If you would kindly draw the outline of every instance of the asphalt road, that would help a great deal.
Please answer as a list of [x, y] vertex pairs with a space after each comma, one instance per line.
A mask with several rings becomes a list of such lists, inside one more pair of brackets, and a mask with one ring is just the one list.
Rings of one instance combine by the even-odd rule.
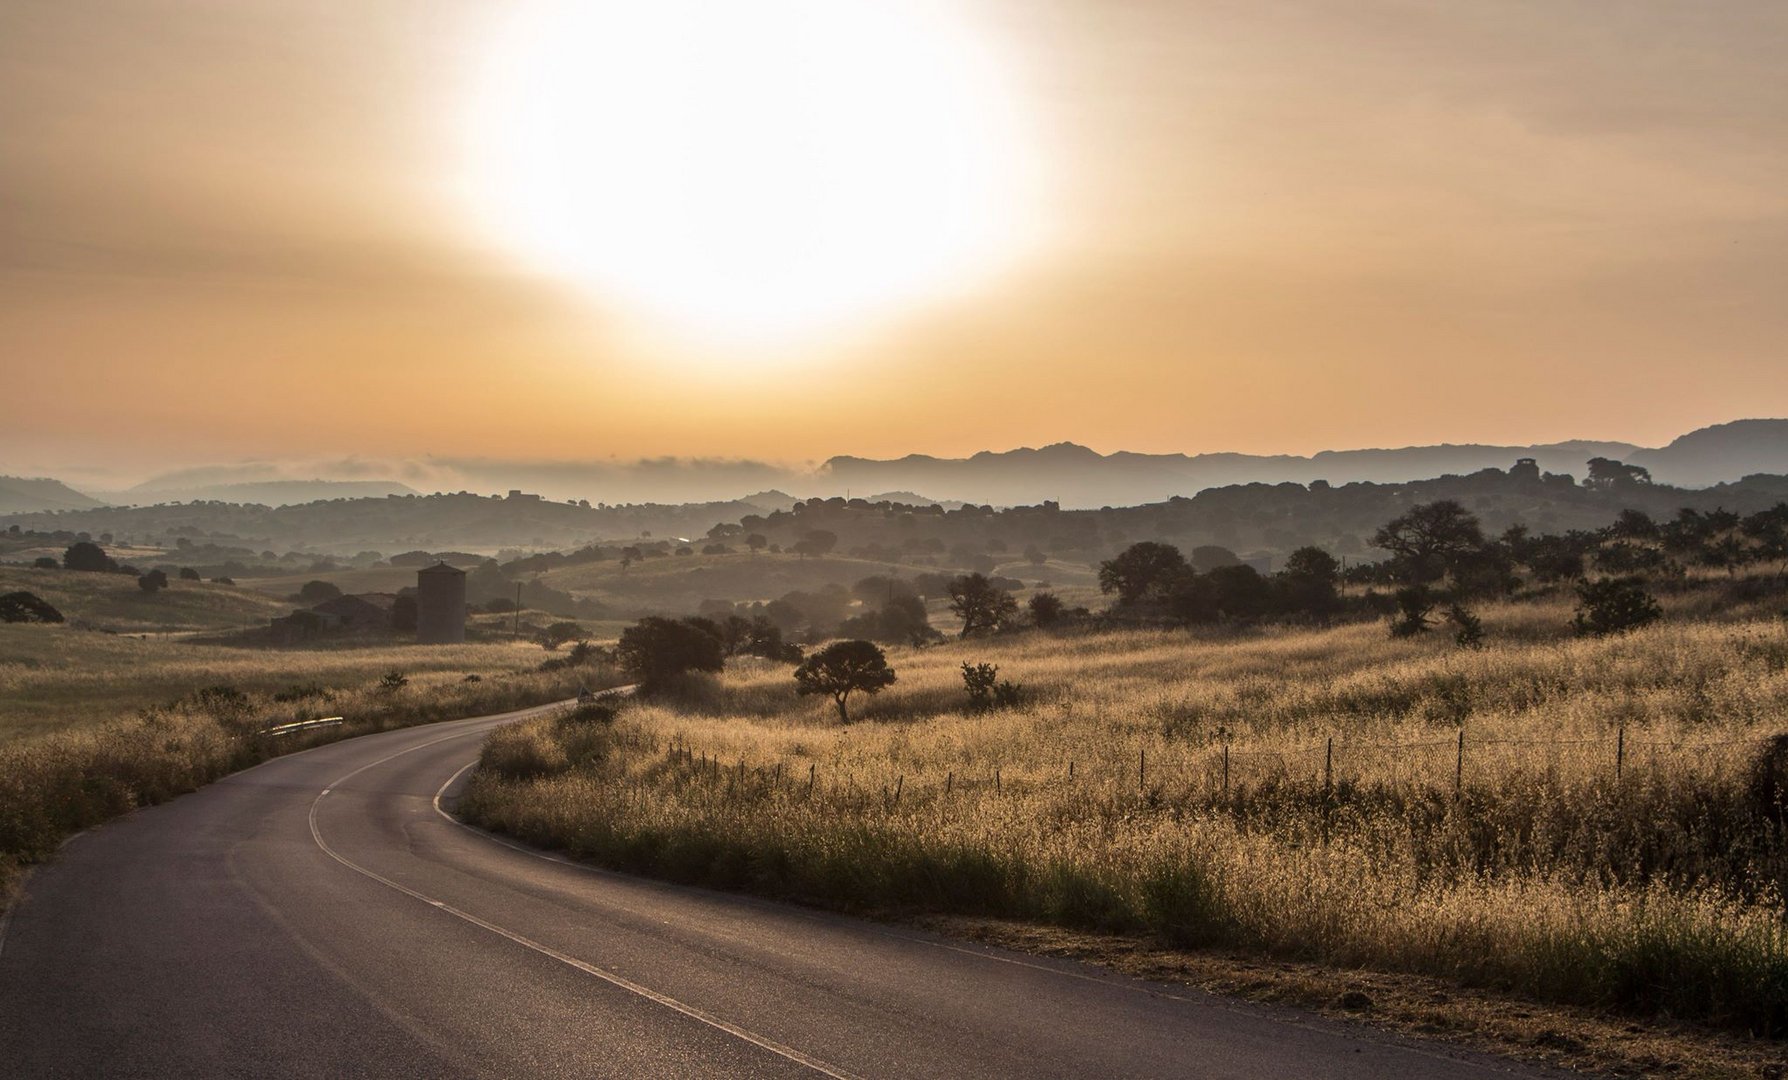
[[1484, 1077], [1534, 1074], [1512, 1064], [1384, 1037], [1356, 1027], [1117, 976], [1070, 962], [1034, 958], [792, 907], [599, 872], [505, 843], [456, 823], [443, 812], [488, 729], [526, 713], [438, 724], [349, 740], [279, 759], [78, 837], [31, 877], [0, 942], [0, 1071], [9, 1076], [203, 1077], [703, 1076], [708, 1077]]

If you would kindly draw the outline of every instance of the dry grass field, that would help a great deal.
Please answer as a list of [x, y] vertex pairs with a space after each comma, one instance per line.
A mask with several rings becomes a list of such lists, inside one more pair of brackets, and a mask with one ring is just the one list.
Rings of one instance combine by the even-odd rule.
[[[235, 629], [265, 625], [269, 618], [288, 613], [293, 606], [246, 587], [180, 580], [170, 575], [169, 586], [152, 594], [143, 591], [131, 575], [0, 566], [0, 593], [27, 590], [52, 604], [68, 618], [120, 633], [158, 633]], [[12, 656], [11, 649], [0, 649], [0, 657]]]
[[[1667, 621], [1623, 638], [1581, 639], [1568, 635], [1569, 605], [1561, 599], [1482, 607], [1489, 648], [1458, 650], [1444, 633], [1393, 642], [1379, 623], [1206, 635], [1158, 631], [1009, 635], [889, 654], [900, 680], [840, 726], [827, 700], [797, 697], [787, 668], [752, 660], [625, 708], [612, 724], [540, 720], [493, 735], [464, 808], [478, 822], [615, 867], [853, 909], [999, 916], [1395, 972], [1415, 972], [1550, 1000], [1693, 1019], [1779, 1037], [1788, 1026], [1788, 954], [1781, 889], [1788, 876], [1780, 805], [1758, 794], [1752, 771], [1766, 740], [1788, 728], [1788, 625], [1765, 604], [1739, 608], [1691, 591], [1666, 598]], [[1023, 704], [1002, 712], [968, 712], [959, 665], [984, 660], [1023, 686]]]

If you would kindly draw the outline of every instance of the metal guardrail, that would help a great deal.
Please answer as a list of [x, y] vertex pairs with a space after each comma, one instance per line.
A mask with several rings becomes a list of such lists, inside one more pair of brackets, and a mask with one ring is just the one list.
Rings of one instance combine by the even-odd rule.
[[344, 717], [336, 717], [320, 718], [272, 726], [261, 730], [258, 734], [272, 736], [284, 735], [307, 730], [338, 726], [344, 723]]

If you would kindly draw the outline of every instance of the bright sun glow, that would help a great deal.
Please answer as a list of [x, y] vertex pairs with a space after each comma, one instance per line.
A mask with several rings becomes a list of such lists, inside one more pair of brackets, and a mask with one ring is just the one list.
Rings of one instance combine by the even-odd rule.
[[962, 16], [928, 0], [538, 0], [518, 13], [500, 35], [473, 116], [475, 198], [499, 236], [526, 256], [681, 332], [730, 339], [784, 339], [958, 290], [997, 271], [1034, 243], [1037, 219], [1035, 173], [1008, 75]]

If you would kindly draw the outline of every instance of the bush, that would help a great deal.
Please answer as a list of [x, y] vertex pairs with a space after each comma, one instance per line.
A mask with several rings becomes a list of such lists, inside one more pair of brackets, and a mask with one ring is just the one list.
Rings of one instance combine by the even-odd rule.
[[1045, 591], [1035, 593], [1028, 602], [1029, 611], [1033, 624], [1040, 628], [1049, 628], [1059, 623], [1066, 607], [1063, 602], [1055, 593]]
[[31, 593], [24, 590], [0, 595], [0, 622], [13, 623], [63, 623], [64, 616], [52, 605]]
[[1437, 602], [1432, 592], [1426, 585], [1418, 584], [1399, 589], [1395, 595], [1395, 603], [1398, 614], [1391, 624], [1390, 633], [1393, 638], [1415, 637], [1430, 629], [1430, 615]]
[[402, 672], [393, 670], [382, 676], [377, 686], [381, 691], [392, 692], [407, 686], [409, 681]]
[[62, 565], [69, 570], [91, 572], [110, 572], [118, 569], [117, 565], [98, 545], [88, 541], [79, 541], [67, 548], [63, 556]]
[[202, 580], [201, 576], [197, 570], [191, 567], [183, 567], [179, 569], [178, 576], [180, 580], [191, 581], [198, 581]]
[[970, 664], [966, 662], [961, 665], [963, 679], [970, 702], [970, 708], [975, 711], [990, 711], [1012, 707], [1020, 702], [1022, 687], [1009, 681], [998, 681], [998, 666], [988, 663]]
[[1448, 609], [1446, 620], [1456, 628], [1454, 641], [1459, 647], [1469, 649], [1479, 649], [1484, 647], [1484, 634], [1481, 619], [1462, 605], [1454, 602]]
[[724, 668], [723, 643], [715, 635], [688, 621], [654, 616], [645, 618], [623, 632], [615, 649], [615, 658], [649, 693], [679, 675], [692, 671], [719, 672]]
[[33, 567], [39, 569], [58, 569], [61, 565], [55, 558], [48, 556], [42, 556], [34, 560]]
[[569, 641], [579, 641], [587, 636], [583, 627], [576, 622], [562, 621], [551, 624], [542, 632], [540, 640], [543, 647], [550, 651]]
[[142, 575], [138, 579], [139, 588], [146, 593], [152, 594], [168, 586], [168, 577], [163, 571], [156, 569]]
[[1577, 634], [1599, 636], [1623, 633], [1649, 625], [1661, 618], [1662, 610], [1657, 600], [1641, 588], [1641, 579], [1629, 578], [1607, 578], [1596, 581], [1581, 580], [1575, 587], [1580, 601], [1572, 621]]

